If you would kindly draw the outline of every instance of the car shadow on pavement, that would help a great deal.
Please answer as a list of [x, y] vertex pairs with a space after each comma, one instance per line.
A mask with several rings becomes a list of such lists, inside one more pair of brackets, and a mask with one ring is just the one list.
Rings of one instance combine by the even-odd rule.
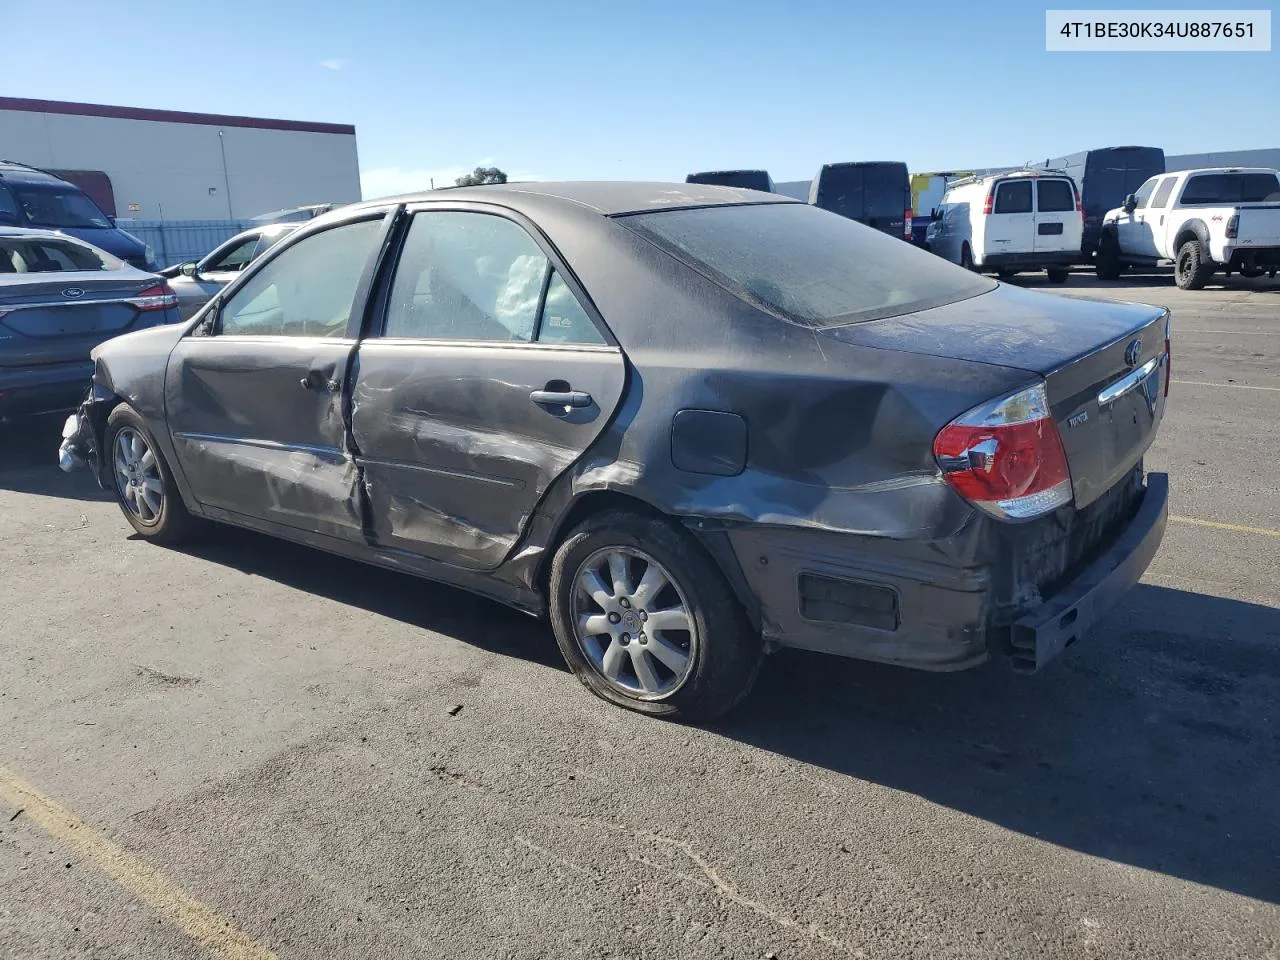
[[441, 633], [481, 649], [510, 656], [568, 672], [546, 623], [506, 606], [453, 587], [385, 569], [236, 527], [213, 525], [197, 539], [173, 549], [219, 564], [402, 622], [414, 627]]
[[70, 474], [63, 473], [57, 466], [58, 449], [61, 439], [61, 428], [67, 414], [58, 414], [20, 419], [0, 424], [0, 490], [69, 499], [106, 501], [112, 499], [111, 494], [101, 489], [88, 470], [78, 470]]
[[1276, 903], [1280, 895], [1280, 609], [1142, 584], [1129, 595], [1123, 608], [1039, 675], [1021, 678], [996, 662], [962, 674], [932, 674], [813, 655], [783, 653], [769, 660], [753, 697], [715, 729], [727, 737], [848, 776], [878, 783], [1062, 847]]

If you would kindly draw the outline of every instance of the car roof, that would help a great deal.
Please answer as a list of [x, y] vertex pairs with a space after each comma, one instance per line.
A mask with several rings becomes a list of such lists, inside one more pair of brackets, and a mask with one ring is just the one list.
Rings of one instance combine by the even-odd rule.
[[[524, 182], [466, 187], [454, 187], [384, 198], [359, 205], [373, 207], [399, 202], [458, 200], [492, 201], [517, 209], [534, 199], [552, 199], [583, 207], [605, 216], [682, 208], [765, 203], [800, 203], [792, 198], [742, 188], [678, 182], [608, 181], [569, 181], [565, 182]], [[333, 213], [352, 209], [344, 206]]]
[[24, 239], [51, 239], [66, 240], [86, 246], [85, 241], [80, 240], [65, 233], [56, 230], [40, 228], [31, 228], [11, 226], [0, 226], [0, 237]]
[[59, 184], [68, 184], [65, 180], [45, 171], [14, 161], [0, 159], [0, 180], [5, 180], [30, 184], [54, 185]]
[[1179, 171], [1167, 171], [1169, 175], [1181, 173], [1192, 174], [1221, 174], [1226, 173], [1237, 174], [1250, 174], [1265, 173], [1276, 174], [1280, 173], [1276, 168], [1264, 167], [1207, 167], [1203, 168], [1195, 168]]

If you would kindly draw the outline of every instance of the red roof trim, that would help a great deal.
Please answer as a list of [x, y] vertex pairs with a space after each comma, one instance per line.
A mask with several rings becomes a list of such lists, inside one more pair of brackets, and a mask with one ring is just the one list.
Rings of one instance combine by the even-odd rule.
[[124, 107], [73, 102], [41, 100], [0, 96], [0, 110], [152, 121], [239, 127], [289, 131], [355, 135], [355, 126], [348, 124], [341, 124], [283, 120], [153, 109]]

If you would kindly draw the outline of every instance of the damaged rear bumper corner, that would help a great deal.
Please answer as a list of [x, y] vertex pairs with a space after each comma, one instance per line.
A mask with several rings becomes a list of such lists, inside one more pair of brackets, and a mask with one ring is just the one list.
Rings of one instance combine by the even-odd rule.
[[1146, 491], [1136, 514], [1111, 547], [1063, 590], [1013, 623], [1010, 628], [1011, 662], [1015, 670], [1026, 673], [1036, 672], [1079, 638], [1101, 619], [1142, 576], [1160, 546], [1168, 519], [1168, 474], [1152, 473], [1147, 476]]

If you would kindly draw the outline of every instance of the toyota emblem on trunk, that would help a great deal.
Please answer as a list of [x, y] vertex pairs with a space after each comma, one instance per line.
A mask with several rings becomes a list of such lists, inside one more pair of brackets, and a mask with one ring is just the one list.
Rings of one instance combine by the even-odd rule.
[[1136, 339], [1128, 344], [1125, 351], [1124, 358], [1126, 364], [1130, 367], [1136, 366], [1141, 354], [1141, 341]]
[[85, 292], [84, 288], [74, 287], [63, 288], [61, 292], [62, 296], [69, 299], [77, 299], [83, 296]]

